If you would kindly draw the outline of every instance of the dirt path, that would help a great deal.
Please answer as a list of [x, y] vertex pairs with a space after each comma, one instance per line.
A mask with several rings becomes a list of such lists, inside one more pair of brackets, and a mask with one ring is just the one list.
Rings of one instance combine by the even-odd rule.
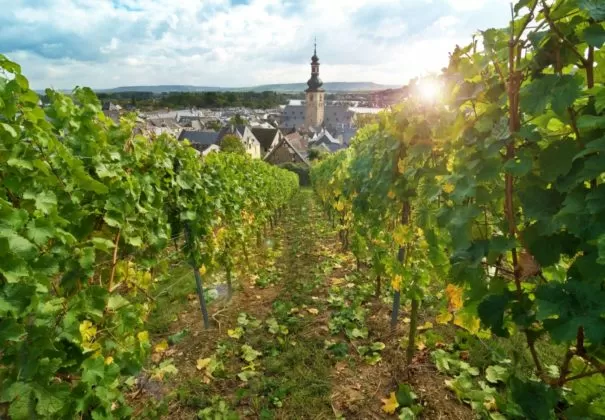
[[[252, 247], [251, 264], [238, 275], [238, 285], [231, 301], [218, 300], [208, 306], [214, 327], [204, 331], [191, 279], [165, 296], [152, 320], [154, 343], [160, 344], [133, 399], [138, 417], [160, 417], [173, 419], [214, 418], [226, 419], [247, 418], [275, 419], [394, 418], [383, 411], [381, 400], [407, 381], [400, 343], [406, 332], [405, 322], [396, 332], [388, 330], [389, 306], [373, 297], [373, 285], [362, 272], [358, 272], [352, 255], [340, 252], [336, 234], [317, 206], [310, 191], [301, 191], [274, 230], [268, 235], [262, 248]], [[426, 418], [471, 419], [471, 412], [445, 389], [443, 379], [428, 360], [428, 353], [420, 351], [417, 359], [418, 366], [410, 380]], [[162, 374], [162, 364], [168, 366], [166, 375]], [[170, 375], [172, 365], [179, 373]], [[366, 350], [384, 346], [384, 350]], [[168, 345], [163, 348], [162, 341], [167, 339]]]

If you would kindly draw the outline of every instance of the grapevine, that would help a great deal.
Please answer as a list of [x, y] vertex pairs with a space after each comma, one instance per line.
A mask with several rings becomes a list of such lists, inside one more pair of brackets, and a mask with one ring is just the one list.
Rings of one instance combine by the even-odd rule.
[[99, 101], [90, 89], [77, 88], [71, 97], [47, 89], [50, 104], [43, 108], [18, 65], [0, 56], [0, 316], [0, 414], [4, 409], [11, 418], [123, 418], [132, 414], [123, 395], [126, 379], [141, 370], [151, 347], [145, 321], [154, 303], [151, 292], [167, 267], [166, 259], [174, 256], [174, 246], [183, 242], [185, 224], [191, 232], [191, 244], [183, 248], [182, 259], [193, 261], [195, 267], [222, 268], [216, 257], [228, 251], [227, 243], [215, 239], [216, 232], [223, 229], [227, 238], [247, 239], [287, 202], [298, 187], [297, 175], [246, 157], [219, 154], [201, 160], [193, 148], [166, 135], [151, 139], [136, 133], [134, 118], [125, 118], [117, 125], [103, 115]]
[[[605, 84], [605, 10], [600, 2], [564, 0], [553, 1], [521, 0], [513, 7], [510, 28], [481, 30], [467, 47], [456, 47], [439, 79], [443, 85], [442, 100], [430, 103], [415, 97], [381, 115], [378, 122], [363, 128], [349, 150], [323, 160], [311, 172], [319, 200], [337, 209], [343, 201], [351, 204], [349, 228], [365, 238], [369, 253], [382, 252], [381, 237], [389, 249], [384, 265], [392, 280], [395, 301], [400, 291], [412, 305], [412, 317], [426, 292], [437, 287], [451, 300], [441, 317], [478, 334], [479, 327], [503, 338], [521, 334], [535, 367], [529, 376], [510, 378], [511, 400], [507, 413], [528, 418], [553, 418], [559, 399], [566, 398], [564, 409], [567, 416], [588, 418], [603, 415], [603, 399], [591, 405], [578, 402], [593, 397], [587, 390], [598, 384], [605, 369], [605, 338], [603, 280], [605, 276], [604, 186]], [[565, 348], [556, 365], [547, 369], [537, 347], [551, 343]], [[412, 319], [408, 345], [413, 342], [415, 325]], [[530, 401], [521, 397], [530, 392], [536, 397]], [[408, 347], [408, 362], [413, 347]]]

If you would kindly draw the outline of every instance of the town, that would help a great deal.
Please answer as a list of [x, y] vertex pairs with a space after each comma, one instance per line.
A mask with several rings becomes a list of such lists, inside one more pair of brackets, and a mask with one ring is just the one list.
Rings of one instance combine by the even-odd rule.
[[[406, 88], [369, 92], [329, 94], [325, 91], [319, 72], [320, 64], [316, 44], [311, 61], [311, 75], [304, 93], [304, 99], [288, 99], [286, 103], [270, 109], [257, 109], [246, 107], [199, 108], [139, 110], [130, 103], [124, 106], [107, 99], [103, 101], [103, 112], [118, 123], [120, 116], [128, 112], [137, 111], [137, 127], [141, 133], [153, 136], [168, 134], [187, 142], [202, 155], [219, 150], [223, 139], [228, 135], [237, 136], [250, 156], [277, 165], [291, 164], [307, 166], [312, 158], [323, 153], [332, 153], [347, 147], [355, 135], [362, 119], [375, 116], [387, 106], [401, 101], [406, 95]], [[298, 97], [301, 95], [280, 95], [284, 97]], [[99, 97], [106, 98], [107, 94]]]

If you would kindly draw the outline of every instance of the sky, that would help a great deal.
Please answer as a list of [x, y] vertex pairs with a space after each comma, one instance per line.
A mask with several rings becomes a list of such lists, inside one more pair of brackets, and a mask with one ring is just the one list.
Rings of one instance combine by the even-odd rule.
[[232, 87], [252, 86], [265, 84], [306, 82], [309, 77], [314, 36], [321, 64], [320, 75], [324, 82], [365, 81], [402, 86], [411, 78], [439, 70], [447, 64], [448, 54], [456, 44], [465, 45], [478, 30], [506, 26], [510, 15], [510, 0], [0, 0], [0, 52], [21, 65], [33, 88], [70, 89], [77, 85], [100, 89], [120, 86], [169, 84]]

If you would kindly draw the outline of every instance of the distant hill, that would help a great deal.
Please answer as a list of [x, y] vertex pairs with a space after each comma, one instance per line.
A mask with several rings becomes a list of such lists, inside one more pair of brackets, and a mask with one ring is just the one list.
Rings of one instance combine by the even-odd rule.
[[[236, 92], [249, 91], [256, 92], [271, 91], [285, 93], [298, 93], [304, 91], [308, 86], [304, 83], [292, 83], [288, 84], [274, 84], [246, 87], [239, 87], [235, 88], [185, 85], [160, 85], [138, 86], [126, 86], [109, 89], [98, 89], [97, 92], [109, 93], [128, 92], [151, 92], [155, 93], [172, 92], [203, 92], [214, 91], [219, 92], [232, 91]], [[386, 85], [369, 82], [329, 82], [322, 85], [327, 92], [357, 92], [382, 90], [392, 88], [401, 87], [396, 85]]]

